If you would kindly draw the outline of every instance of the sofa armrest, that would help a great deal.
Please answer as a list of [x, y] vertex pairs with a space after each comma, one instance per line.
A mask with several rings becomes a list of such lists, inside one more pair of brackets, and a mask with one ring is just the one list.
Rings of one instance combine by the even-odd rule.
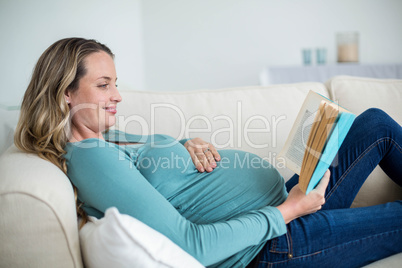
[[28, 154], [20, 151], [13, 145], [0, 157], [0, 216], [0, 251], [1, 267], [83, 267], [80, 250], [78, 232], [76, 211], [72, 186], [65, 174], [53, 164], [33, 154]]
[[72, 250], [79, 247], [78, 241], [71, 241], [68, 239], [64, 224], [50, 205], [29, 193], [19, 192], [9, 192], [0, 195], [0, 215], [3, 215], [0, 221], [0, 241], [1, 239], [0, 253], [2, 266], [7, 267], [82, 267], [81, 259], [76, 256]]

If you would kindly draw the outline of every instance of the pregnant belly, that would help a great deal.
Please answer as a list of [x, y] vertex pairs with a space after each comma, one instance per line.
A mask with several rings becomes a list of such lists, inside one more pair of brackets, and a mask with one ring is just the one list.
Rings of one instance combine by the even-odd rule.
[[[205, 172], [201, 173], [195, 170], [186, 174], [176, 186], [176, 191], [171, 191], [167, 198], [183, 216], [196, 223], [208, 223], [228, 219], [248, 211], [269, 205], [273, 206], [277, 206], [285, 200], [287, 194], [284, 185], [284, 180], [274, 167], [264, 160], [253, 154], [235, 150], [220, 150], [221, 160], [213, 171], [209, 173]], [[177, 173], [176, 177], [181, 177]], [[179, 179], [173, 179], [174, 182]]]

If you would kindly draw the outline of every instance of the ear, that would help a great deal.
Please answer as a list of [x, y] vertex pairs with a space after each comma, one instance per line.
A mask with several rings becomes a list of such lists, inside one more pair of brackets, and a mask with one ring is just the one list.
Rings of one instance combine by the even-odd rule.
[[65, 99], [68, 104], [69, 104], [71, 100], [70, 101], [71, 93], [71, 92], [67, 90], [66, 89], [64, 96], [65, 94]]

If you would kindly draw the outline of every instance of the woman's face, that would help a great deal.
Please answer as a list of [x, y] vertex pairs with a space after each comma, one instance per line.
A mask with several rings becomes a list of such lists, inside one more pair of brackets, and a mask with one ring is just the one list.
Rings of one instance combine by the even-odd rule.
[[102, 51], [91, 54], [85, 58], [85, 64], [86, 74], [80, 79], [78, 89], [72, 92], [66, 91], [66, 98], [69, 103], [70, 111], [72, 118], [72, 140], [81, 140], [89, 138], [102, 138], [101, 132], [107, 129], [115, 124], [116, 105], [121, 101], [121, 97], [117, 89], [116, 80], [117, 80], [114, 62], [110, 55]]

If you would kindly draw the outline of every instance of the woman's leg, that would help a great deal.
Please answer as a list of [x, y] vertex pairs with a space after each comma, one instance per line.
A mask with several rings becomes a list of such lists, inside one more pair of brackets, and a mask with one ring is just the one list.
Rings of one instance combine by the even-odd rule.
[[327, 210], [321, 210], [316, 213], [299, 218], [288, 224], [288, 230], [287, 234], [269, 241], [264, 248], [259, 257], [259, 267], [331, 267], [359, 267], [397, 253], [402, 252], [402, 201], [397, 201], [389, 203], [370, 207]]
[[[338, 156], [331, 167], [331, 180], [326, 195], [326, 203], [321, 211], [297, 219], [288, 224], [288, 231], [285, 235], [269, 241], [260, 255], [260, 267], [274, 266], [299, 267], [357, 267], [386, 257], [402, 251], [402, 202], [398, 201], [372, 207], [348, 209], [364, 181], [378, 163], [390, 177], [401, 186], [402, 182], [402, 127], [383, 112], [377, 109], [370, 109], [357, 117], [347, 137], [341, 147]], [[293, 177], [287, 184], [288, 190], [297, 183], [297, 177]]]
[[[357, 117], [351, 128], [330, 168], [331, 174], [331, 178], [326, 193], [326, 203], [322, 209], [345, 208], [349, 208], [365, 180], [375, 167], [379, 164], [386, 174], [399, 185], [402, 186], [402, 127], [384, 112], [378, 109], [373, 108], [366, 111]], [[289, 191], [298, 181], [298, 177], [296, 174], [286, 184]]]

